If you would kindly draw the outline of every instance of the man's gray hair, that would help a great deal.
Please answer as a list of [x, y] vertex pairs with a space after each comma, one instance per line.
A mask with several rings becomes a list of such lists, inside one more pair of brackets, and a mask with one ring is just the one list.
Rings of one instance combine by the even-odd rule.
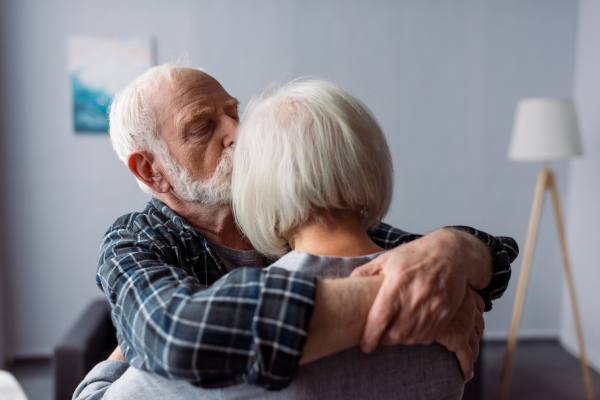
[[331, 82], [311, 80], [300, 82], [296, 81], [276, 90], [267, 90], [255, 96], [246, 108], [239, 128], [233, 166], [232, 189], [234, 214], [239, 227], [259, 252], [269, 257], [280, 257], [290, 250], [286, 238], [293, 231], [312, 219], [323, 222], [323, 217], [332, 219], [352, 213], [358, 213], [365, 229], [376, 226], [387, 213], [392, 199], [394, 181], [392, 159], [384, 133], [366, 105], [344, 88]]
[[[110, 107], [109, 118], [109, 130], [111, 143], [120, 160], [127, 164], [128, 156], [137, 150], [144, 150], [166, 162], [168, 169], [172, 169], [172, 158], [163, 139], [160, 134], [155, 115], [149, 105], [148, 96], [159, 89], [161, 85], [170, 84], [183, 70], [191, 68], [186, 60], [169, 62], [150, 68], [135, 79], [119, 92], [115, 96]], [[138, 184], [144, 192], [153, 193], [147, 185], [138, 180]], [[193, 68], [201, 71], [202, 69]]]

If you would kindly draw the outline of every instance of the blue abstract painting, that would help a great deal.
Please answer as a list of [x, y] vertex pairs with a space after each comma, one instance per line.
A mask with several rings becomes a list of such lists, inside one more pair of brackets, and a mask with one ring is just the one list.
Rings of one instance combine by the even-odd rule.
[[69, 75], [71, 84], [73, 104], [73, 126], [76, 133], [108, 133], [109, 124], [107, 112], [115, 93], [153, 64], [153, 56], [152, 41], [150, 37], [128, 36], [89, 36], [82, 35], [71, 37], [68, 42], [69, 66]]

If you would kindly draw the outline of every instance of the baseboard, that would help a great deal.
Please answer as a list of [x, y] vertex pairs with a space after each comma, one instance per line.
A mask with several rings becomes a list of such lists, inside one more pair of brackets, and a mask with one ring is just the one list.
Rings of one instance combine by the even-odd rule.
[[18, 359], [46, 359], [51, 358], [53, 353], [53, 349], [43, 346], [38, 347], [34, 347], [26, 349], [17, 349], [11, 350], [10, 348], [7, 352], [7, 359], [11, 362]]
[[[518, 339], [558, 339], [560, 333], [555, 329], [523, 329], [518, 332]], [[483, 340], [507, 340], [508, 338], [509, 330], [484, 330]]]
[[[578, 343], [576, 337], [567, 333], [560, 336], [560, 343], [563, 348], [568, 352], [575, 357], [579, 359], [579, 355], [580, 355]], [[599, 373], [600, 373], [600, 352], [586, 344], [586, 352], [588, 364], [589, 367]]]

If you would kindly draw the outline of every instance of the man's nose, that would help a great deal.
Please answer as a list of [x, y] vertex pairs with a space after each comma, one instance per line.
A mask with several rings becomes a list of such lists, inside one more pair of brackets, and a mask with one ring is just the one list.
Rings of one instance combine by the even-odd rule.
[[238, 122], [234, 119], [224, 114], [222, 121], [223, 147], [227, 148], [232, 145], [235, 141], [237, 133], [238, 126]]

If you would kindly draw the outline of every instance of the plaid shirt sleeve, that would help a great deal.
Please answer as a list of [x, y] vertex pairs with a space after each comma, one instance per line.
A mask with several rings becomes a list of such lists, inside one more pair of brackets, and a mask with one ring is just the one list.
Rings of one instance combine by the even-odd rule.
[[[469, 233], [475, 236], [483, 242], [488, 248], [490, 252], [492, 260], [492, 279], [490, 283], [486, 288], [476, 291], [483, 297], [485, 304], [485, 311], [490, 311], [492, 308], [492, 300], [496, 299], [501, 297], [506, 289], [511, 275], [511, 263], [515, 260], [519, 253], [519, 249], [517, 244], [512, 238], [500, 236], [496, 237], [470, 227], [464, 226], [450, 226], [450, 228], [461, 230]], [[409, 242], [423, 236], [424, 235], [411, 234], [392, 227], [384, 223], [382, 223], [370, 232], [371, 239], [381, 247], [387, 250]]]
[[118, 328], [118, 339], [125, 357], [131, 366], [172, 378], [186, 379], [201, 387], [220, 387], [246, 382], [270, 389], [279, 389], [288, 385], [297, 367], [306, 338], [308, 326], [314, 305], [315, 279], [310, 275], [278, 269], [238, 268], [207, 288], [193, 270], [189, 271], [176, 262], [180, 250], [166, 239], [159, 239], [151, 233], [114, 225], [105, 236], [101, 245], [97, 275], [97, 283], [106, 294], [113, 308], [113, 322]]

